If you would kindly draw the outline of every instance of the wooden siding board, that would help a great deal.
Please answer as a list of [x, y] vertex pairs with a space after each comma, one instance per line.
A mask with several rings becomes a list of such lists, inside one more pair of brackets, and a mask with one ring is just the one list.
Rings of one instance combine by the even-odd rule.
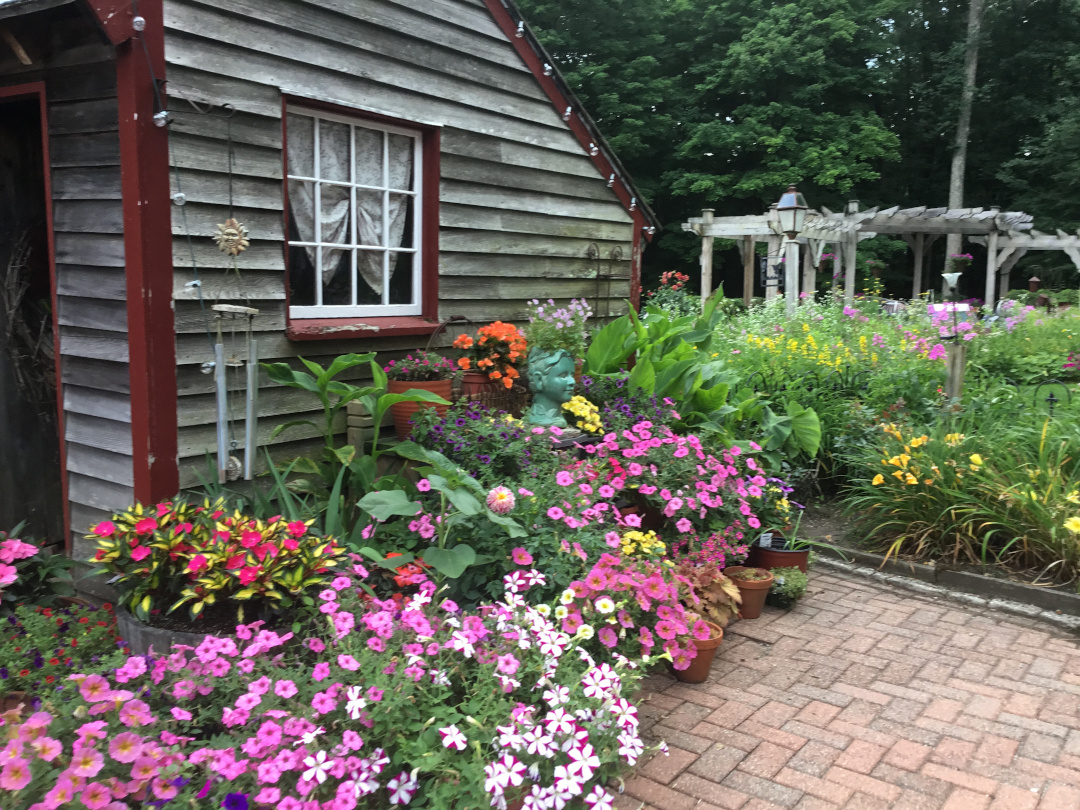
[[123, 422], [131, 422], [131, 409], [130, 400], [127, 395], [110, 391], [71, 384], [64, 386], [64, 399], [65, 411]]
[[440, 201], [489, 208], [531, 212], [551, 215], [603, 220], [609, 222], [628, 222], [629, 218], [624, 208], [617, 202], [605, 202], [569, 197], [561, 197], [550, 194], [500, 186], [493, 186], [447, 179], [442, 179]]
[[63, 102], [56, 102], [49, 105], [48, 114], [50, 133], [55, 135], [83, 134], [116, 131], [118, 126], [118, 106], [115, 98], [102, 98], [100, 99], [85, 99]]
[[449, 154], [495, 161], [506, 164], [540, 169], [550, 172], [576, 175], [583, 177], [595, 178], [600, 175], [592, 161], [579, 150], [575, 153], [554, 150], [501, 137], [496, 134], [484, 134], [449, 126], [444, 128], [441, 139], [441, 148], [444, 155]]
[[111, 234], [123, 234], [123, 214], [120, 200], [58, 200], [54, 199], [54, 228], [56, 232]]
[[[440, 207], [440, 223], [444, 233], [450, 228], [496, 231], [511, 233], [577, 238], [601, 243], [614, 242], [627, 243], [632, 240], [632, 229], [628, 223], [613, 223], [597, 220], [539, 214], [529, 211], [516, 211], [443, 203]], [[600, 244], [601, 248], [606, 250], [606, 245]]]
[[97, 509], [109, 512], [121, 510], [133, 502], [133, 490], [131, 486], [110, 482], [84, 475], [80, 473], [69, 473], [69, 499], [73, 502]]
[[508, 165], [485, 159], [448, 155], [442, 160], [441, 175], [444, 180], [455, 180], [541, 192], [553, 195], [577, 197], [615, 203], [622, 207], [614, 191], [606, 186], [606, 182], [594, 173], [592, 178], [559, 175], [542, 169]]
[[446, 0], [389, 0], [391, 3], [471, 31], [483, 33], [498, 41], [503, 42], [503, 34], [486, 9], [469, 8]]
[[67, 444], [67, 468], [69, 472], [92, 477], [100, 480], [131, 487], [134, 483], [131, 455], [111, 452], [70, 441]]
[[121, 200], [120, 173], [114, 166], [96, 167], [72, 166], [74, 167], [55, 167], [52, 173], [52, 195], [54, 200]]
[[91, 266], [57, 264], [57, 292], [58, 296], [80, 297], [86, 299], [104, 299], [122, 302], [126, 300], [126, 281], [123, 268], [107, 268]]
[[123, 333], [127, 333], [127, 307], [125, 301], [114, 301], [84, 297], [77, 297], [66, 295], [57, 295], [57, 312], [59, 325], [67, 327], [77, 327]]
[[623, 298], [629, 296], [629, 281], [615, 280], [610, 282], [586, 278], [572, 278], [538, 277], [531, 273], [528, 277], [518, 278], [496, 277], [482, 278], [472, 277], [468, 278], [456, 277], [446, 278], [445, 289], [440, 287], [440, 299], [446, 311], [453, 314], [464, 314], [457, 310], [463, 305], [467, 307], [476, 302], [489, 302], [496, 298], [502, 308], [509, 301], [535, 299], [564, 299], [585, 298], [591, 301], [596, 299], [598, 292], [609, 298]]
[[75, 385], [109, 391], [127, 396], [130, 394], [130, 374], [126, 362], [118, 362], [114, 359], [103, 360], [79, 357], [65, 357], [62, 366], [62, 382], [66, 385]]
[[132, 440], [131, 427], [129, 423], [77, 413], [68, 413], [65, 423], [65, 437], [67, 441], [116, 453], [131, 455], [132, 449]]
[[[215, 270], [200, 266], [197, 275], [200, 282], [202, 299], [208, 307], [215, 302], [239, 301], [260, 302], [285, 299], [284, 275], [281, 271], [243, 269], [240, 274], [219, 269]], [[196, 273], [189, 269], [179, 268], [173, 274], [173, 297], [175, 301], [199, 301], [199, 290], [189, 284], [196, 279]], [[174, 254], [187, 248], [174, 239]]]
[[198, 64], [189, 66], [171, 61], [167, 44], [166, 56], [169, 60], [167, 92], [170, 100], [176, 99], [176, 103], [192, 102], [216, 105], [230, 104], [240, 112], [280, 119], [281, 113], [280, 88], [256, 80], [252, 81], [229, 75], [223, 75], [211, 69], [201, 69]]
[[[194, 237], [206, 240], [218, 234], [217, 225], [226, 221], [231, 214], [226, 200], [225, 205], [211, 205], [195, 202], [189, 202], [183, 206], [172, 206], [172, 230], [174, 235], [185, 236], [189, 233]], [[285, 238], [281, 211], [252, 208], [244, 208], [234, 204], [233, 216], [247, 227], [250, 239], [263, 245], [267, 242], [283, 242]]]
[[119, 166], [120, 158], [119, 136], [117, 132], [98, 133], [71, 135], [59, 135], [50, 138], [50, 152], [52, 165], [57, 167], [78, 166]]
[[[585, 238], [571, 238], [500, 231], [461, 229], [444, 229], [440, 235], [440, 248], [445, 253], [463, 253], [485, 254], [490, 258], [496, 259], [501, 271], [497, 275], [528, 275], [532, 267], [522, 267], [523, 257], [555, 257], [587, 260], [589, 245], [598, 244], [596, 240]], [[620, 242], [604, 242], [600, 254], [605, 257], [610, 251], [617, 247], [621, 249], [625, 261], [629, 262], [631, 246], [629, 240]]]
[[87, 265], [124, 268], [125, 264], [124, 257], [124, 243], [121, 235], [79, 233], [55, 233], [56, 264]]
[[[238, 270], [242, 279], [244, 274], [253, 271], [277, 271], [280, 278], [285, 268], [283, 243], [263, 243], [255, 242], [238, 257], [230, 257], [219, 250], [214, 242], [207, 238], [193, 235], [190, 241], [184, 236], [175, 236], [173, 240], [173, 256], [174, 268], [192, 268], [194, 259], [194, 266], [200, 270], [231, 270], [235, 261], [236, 270], [231, 274], [235, 277]], [[204, 288], [204, 298], [208, 296]]]
[[[265, 447], [308, 439], [314, 439], [321, 435], [321, 426], [319, 418], [322, 412], [321, 408], [316, 411], [308, 411], [260, 419], [257, 434], [258, 446]], [[178, 455], [181, 459], [204, 456], [208, 451], [214, 454], [216, 447], [216, 428], [213, 423], [179, 428], [179, 438]], [[271, 439], [272, 434], [278, 425], [303, 418], [310, 418], [318, 427], [303, 425], [291, 428]], [[345, 432], [346, 413], [342, 410], [335, 422], [335, 432]], [[242, 447], [233, 453], [242, 458]]]
[[[257, 213], [262, 214], [269, 210], [275, 212], [280, 224], [284, 202], [281, 179], [234, 175], [232, 181], [232, 198], [234, 207], [260, 209]], [[171, 192], [182, 190], [187, 200], [187, 207], [193, 204], [228, 205], [230, 192], [228, 175], [222, 172], [193, 170], [189, 168], [182, 171], [178, 185], [174, 171], [171, 177]], [[281, 122], [274, 122], [279, 128]]]
[[126, 334], [110, 333], [92, 329], [86, 329], [61, 325], [60, 334], [60, 353], [65, 357], [73, 356], [91, 359], [109, 360], [127, 363], [129, 356], [129, 350]]
[[[227, 141], [179, 132], [170, 136], [170, 151], [171, 165], [181, 168], [183, 181], [183, 170], [213, 171], [225, 174], [229, 171]], [[283, 176], [283, 169], [280, 149], [255, 146], [242, 143], [233, 143], [233, 178], [242, 176], [270, 178], [280, 181]]]

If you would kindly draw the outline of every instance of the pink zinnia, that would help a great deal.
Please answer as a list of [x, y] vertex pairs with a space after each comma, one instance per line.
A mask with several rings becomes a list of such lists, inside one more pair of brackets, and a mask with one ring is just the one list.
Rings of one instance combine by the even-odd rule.
[[489, 491], [486, 500], [487, 505], [495, 514], [504, 515], [512, 511], [515, 506], [516, 502], [515, 496], [511, 490], [503, 486], [498, 486]]

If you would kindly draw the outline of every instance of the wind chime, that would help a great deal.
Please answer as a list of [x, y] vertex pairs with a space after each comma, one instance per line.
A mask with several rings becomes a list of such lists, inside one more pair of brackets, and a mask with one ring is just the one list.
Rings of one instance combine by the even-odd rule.
[[[249, 306], [219, 303], [212, 306], [216, 323], [216, 340], [214, 344], [214, 362], [217, 421], [217, 468], [219, 483], [238, 480], [242, 473], [244, 480], [252, 480], [257, 449], [258, 348], [252, 324], [260, 310]], [[220, 250], [231, 258], [231, 269], [240, 277], [236, 257], [249, 246], [248, 231], [233, 215], [233, 149], [230, 112], [227, 122], [228, 131], [228, 165], [229, 219], [217, 226], [217, 234], [213, 237]], [[245, 397], [244, 432], [244, 463], [233, 455], [238, 446], [234, 425], [234, 397], [230, 396], [229, 375], [239, 373], [242, 368]], [[246, 333], [247, 353], [246, 364], [238, 355], [239, 333], [243, 327]], [[226, 356], [225, 331], [230, 334], [228, 358]]]

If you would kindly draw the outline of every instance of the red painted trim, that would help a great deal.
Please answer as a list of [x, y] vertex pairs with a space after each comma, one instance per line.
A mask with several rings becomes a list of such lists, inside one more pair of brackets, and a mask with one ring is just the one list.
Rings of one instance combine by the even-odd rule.
[[39, 108], [45, 194], [46, 219], [54, 356], [54, 369], [57, 404], [57, 424], [64, 533], [64, 546], [67, 553], [71, 552], [71, 516], [70, 512], [68, 474], [66, 466], [66, 448], [64, 400], [57, 300], [57, 274], [56, 270], [50, 158], [46, 87], [45, 82], [39, 81], [14, 86], [0, 87], [0, 99], [37, 98]]
[[287, 326], [287, 336], [294, 340], [338, 339], [357, 338], [376, 339], [382, 337], [416, 335], [430, 335], [439, 328], [439, 324], [420, 317], [394, 316], [355, 320], [349, 319], [291, 319]]
[[640, 311], [641, 299], [642, 257], [644, 246], [644, 242], [648, 237], [644, 230], [645, 226], [644, 216], [636, 210], [633, 214], [633, 226], [634, 230], [632, 246], [630, 292], [630, 298], [631, 304], [635, 310]]
[[[132, 21], [136, 15], [134, 9], [138, 8], [138, 0], [92, 0], [86, 0], [86, 3], [111, 43], [115, 46], [134, 37], [137, 33], [132, 25]], [[139, 9], [140, 15], [149, 20]]]
[[[332, 103], [282, 94], [282, 143], [283, 177], [288, 175], [287, 129], [286, 120], [288, 104], [324, 111], [393, 126], [404, 127], [422, 132], [422, 191], [421, 302], [422, 312], [420, 316], [404, 316], [328, 319], [293, 319], [290, 314], [289, 255], [289, 200], [287, 179], [283, 181], [283, 227], [286, 238], [284, 247], [286, 307], [286, 335], [293, 340], [339, 339], [361, 337], [371, 339], [380, 337], [431, 334], [438, 328], [439, 236], [440, 228], [441, 128]], [[378, 332], [364, 326], [379, 326]]]
[[[117, 46], [117, 79], [125, 253], [133, 450], [134, 497], [143, 504], [175, 495], [179, 487], [176, 360], [172, 290], [172, 253], [168, 142], [167, 128], [154, 125], [156, 97], [153, 79], [165, 77], [163, 0], [140, 0], [138, 10], [148, 23], [140, 36]], [[147, 60], [143, 39], [150, 54]]]

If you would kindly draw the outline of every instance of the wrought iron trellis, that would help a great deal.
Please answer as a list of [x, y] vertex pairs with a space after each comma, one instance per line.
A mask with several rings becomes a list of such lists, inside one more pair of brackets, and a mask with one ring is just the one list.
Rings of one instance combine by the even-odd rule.
[[[594, 316], [598, 318], [608, 318], [611, 314], [611, 287], [613, 281], [619, 281], [630, 280], [630, 276], [617, 273], [616, 269], [619, 263], [623, 261], [624, 254], [621, 246], [616, 245], [609, 251], [606, 261], [602, 256], [601, 250], [598, 244], [594, 242], [588, 245], [586, 252], [587, 257], [591, 263], [590, 273], [596, 280]], [[605, 295], [601, 295], [602, 286], [606, 283]], [[605, 260], [608, 267], [605, 271]]]

